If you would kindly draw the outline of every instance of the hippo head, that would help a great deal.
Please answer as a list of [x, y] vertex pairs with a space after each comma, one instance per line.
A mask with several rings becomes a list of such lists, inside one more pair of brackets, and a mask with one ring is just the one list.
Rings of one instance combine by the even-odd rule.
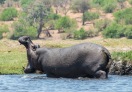
[[23, 36], [18, 39], [19, 43], [25, 46], [27, 50], [28, 49], [32, 47], [32, 50], [35, 50], [37, 47], [37, 45], [34, 45], [29, 36]]
[[35, 45], [31, 40], [29, 36], [23, 36], [18, 39], [18, 40], [20, 44], [23, 44], [26, 48], [27, 49], [31, 48], [34, 52], [37, 48], [40, 48], [40, 45]]
[[19, 43], [25, 46], [27, 50], [27, 53], [28, 63], [26, 67], [25, 69], [24, 67], [24, 72], [27, 73], [34, 73], [37, 69], [34, 67], [37, 65], [33, 64], [37, 61], [37, 57], [35, 52], [37, 48], [41, 48], [40, 47], [39, 45], [35, 45], [31, 40], [29, 36], [23, 36], [18, 39]]

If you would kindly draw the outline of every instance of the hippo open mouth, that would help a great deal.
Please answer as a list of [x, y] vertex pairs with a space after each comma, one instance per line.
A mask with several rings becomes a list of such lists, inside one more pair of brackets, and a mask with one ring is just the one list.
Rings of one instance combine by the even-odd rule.
[[39, 45], [35, 45], [31, 40], [29, 36], [23, 36], [18, 39], [19, 43], [25, 46], [27, 50], [27, 55], [28, 63], [26, 67], [25, 69], [24, 67], [24, 72], [27, 73], [34, 73], [36, 70], [33, 64], [34, 63], [33, 59], [34, 60], [36, 61], [36, 57], [37, 57], [35, 52], [37, 48], [41, 48], [40, 47]]
[[18, 39], [19, 43], [24, 45], [26, 48], [26, 49], [30, 49], [31, 48], [34, 52], [37, 48], [41, 48], [40, 47], [39, 45], [35, 45], [31, 40], [29, 36], [24, 36], [22, 37], [21, 37]]

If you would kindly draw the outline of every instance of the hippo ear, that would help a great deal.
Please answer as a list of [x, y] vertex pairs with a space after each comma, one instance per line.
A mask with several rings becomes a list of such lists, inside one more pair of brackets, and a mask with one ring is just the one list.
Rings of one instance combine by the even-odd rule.
[[25, 41], [29, 42], [30, 41], [31, 41], [30, 37], [28, 35], [25, 39]]

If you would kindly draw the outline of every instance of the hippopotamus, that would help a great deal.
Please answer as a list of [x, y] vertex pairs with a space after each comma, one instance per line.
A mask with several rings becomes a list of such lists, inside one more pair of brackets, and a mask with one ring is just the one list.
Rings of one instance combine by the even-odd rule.
[[58, 77], [71, 78], [86, 77], [91, 78], [100, 78], [104, 79], [108, 78], [108, 74], [111, 62], [111, 56], [108, 50], [104, 47], [100, 45], [92, 43], [83, 43], [75, 45], [70, 47], [62, 48], [49, 48], [43, 47], [34, 49], [35, 45], [34, 44], [31, 40], [29, 36], [23, 36], [19, 38], [18, 41], [25, 46], [27, 50], [28, 66], [27, 68], [31, 71], [28, 72], [33, 72], [36, 70], [37, 70], [41, 71], [47, 75], [47, 77], [51, 77], [60, 78]]

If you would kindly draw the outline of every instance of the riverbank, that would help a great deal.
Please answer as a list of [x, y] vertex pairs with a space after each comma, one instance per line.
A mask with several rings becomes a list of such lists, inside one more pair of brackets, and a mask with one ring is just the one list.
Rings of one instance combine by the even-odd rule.
[[112, 54], [113, 62], [110, 69], [110, 74], [115, 75], [132, 75], [132, 49], [131, 51], [123, 52], [113, 52]]
[[[108, 49], [111, 53], [114, 63], [112, 65], [113, 68], [111, 68], [110, 73], [111, 74], [118, 74], [122, 75], [131, 73], [132, 69], [131, 65], [132, 59], [132, 52], [131, 48], [132, 44], [132, 41], [127, 39], [91, 39], [91, 38], [87, 40], [59, 40], [55, 41], [51, 40], [34, 40], [32, 41], [36, 44], [40, 44], [41, 47], [45, 46], [46, 47], [55, 47], [59, 48], [64, 47], [68, 47], [77, 44], [85, 42], [91, 42], [102, 45]], [[1, 40], [0, 41], [0, 74], [23, 74], [23, 67], [25, 67], [27, 63], [27, 60], [25, 47], [19, 44], [18, 41], [9, 40], [5, 39]], [[118, 65], [118, 69], [117, 67]], [[125, 70], [124, 69], [125, 66]], [[125, 71], [125, 73], [123, 72]]]

